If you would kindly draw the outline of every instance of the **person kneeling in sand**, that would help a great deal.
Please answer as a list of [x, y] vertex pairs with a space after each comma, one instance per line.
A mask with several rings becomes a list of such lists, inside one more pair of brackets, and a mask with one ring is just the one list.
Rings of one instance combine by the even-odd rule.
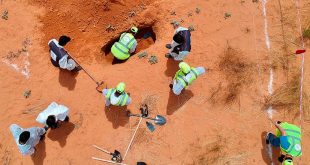
[[173, 92], [174, 94], [179, 95], [183, 89], [187, 87], [192, 84], [192, 82], [198, 78], [198, 76], [206, 72], [204, 67], [199, 67], [195, 68], [191, 67], [186, 63], [184, 62], [180, 62], [179, 65], [180, 70], [176, 72], [175, 76], [173, 80], [173, 83], [168, 86], [173, 90]]
[[81, 70], [81, 67], [77, 65], [77, 63], [72, 59], [64, 48], [64, 47], [67, 43], [71, 41], [71, 38], [67, 36], [62, 36], [59, 38], [59, 42], [55, 39], [51, 39], [48, 43], [50, 50], [51, 61], [54, 66], [57, 67], [71, 71], [73, 71], [73, 72]]
[[129, 32], [122, 33], [120, 37], [119, 41], [114, 43], [111, 49], [111, 51], [114, 57], [119, 60], [125, 60], [129, 59], [130, 55], [135, 52], [137, 45], [137, 41], [134, 36], [135, 35], [137, 34], [138, 30], [138, 28], [136, 27], [132, 27], [131, 29], [131, 33]]
[[98, 92], [102, 93], [105, 97], [106, 101], [106, 103], [105, 103], [107, 107], [111, 105], [111, 104], [115, 106], [125, 106], [130, 104], [131, 102], [131, 100], [130, 93], [126, 93], [125, 90], [125, 88], [126, 86], [124, 82], [120, 82], [116, 87], [116, 88], [107, 89], [103, 89], [102, 92], [98, 87], [96, 88]]
[[58, 128], [61, 124], [61, 122], [68, 122], [69, 120], [69, 116], [68, 118], [69, 113], [69, 109], [66, 106], [62, 105], [58, 105], [57, 103], [53, 102], [47, 107], [47, 108], [38, 115], [36, 121], [40, 123], [45, 125], [46, 130], [49, 128], [54, 129]]
[[43, 128], [37, 127], [33, 127], [25, 129], [22, 128], [16, 124], [12, 124], [10, 127], [10, 130], [13, 135], [13, 136], [18, 147], [20, 152], [25, 156], [34, 154], [35, 150], [36, 150], [35, 147], [39, 142], [39, 141], [44, 139], [44, 134], [45, 136], [46, 130]]
[[169, 54], [168, 52], [165, 56], [168, 58], [172, 58], [176, 61], [181, 61], [190, 53], [191, 49], [191, 35], [190, 31], [186, 28], [182, 27], [179, 27], [179, 25], [174, 26], [175, 30], [176, 28], [173, 38], [173, 40], [171, 44], [167, 44], [166, 47], [167, 48], [169, 49]]

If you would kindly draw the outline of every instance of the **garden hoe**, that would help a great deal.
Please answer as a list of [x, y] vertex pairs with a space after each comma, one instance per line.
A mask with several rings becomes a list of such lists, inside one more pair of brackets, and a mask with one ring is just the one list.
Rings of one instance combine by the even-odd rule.
[[[155, 124], [159, 125], [163, 126], [162, 125], [166, 124], [166, 120], [163, 116], [159, 115], [155, 115], [157, 116], [154, 118], [148, 117], [148, 106], [145, 104], [140, 107], [141, 114], [132, 114], [129, 110], [127, 116], [129, 117], [133, 117], [131, 116], [137, 117], [141, 117], [146, 119], [153, 120]], [[146, 124], [149, 130], [152, 132], [155, 130], [155, 126], [150, 122], [146, 122]]]
[[102, 86], [104, 82], [102, 80], [100, 83], [97, 81], [95, 79], [92, 75], [79, 64], [75, 58], [72, 57], [74, 56], [69, 55], [71, 58], [72, 59], [77, 63], [75, 64], [78, 64], [85, 73], [97, 84], [97, 87], [101, 86], [101, 84]]

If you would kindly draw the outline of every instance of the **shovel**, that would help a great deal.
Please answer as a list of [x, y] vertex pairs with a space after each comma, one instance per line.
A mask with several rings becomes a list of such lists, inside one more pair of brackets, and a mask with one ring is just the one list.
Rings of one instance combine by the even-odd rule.
[[[155, 115], [157, 116], [154, 118], [148, 117], [148, 106], [146, 104], [142, 104], [140, 108], [141, 114], [133, 114], [129, 111], [127, 111], [127, 116], [129, 117], [133, 116], [136, 117], [143, 118], [151, 120], [153, 120], [155, 124], [159, 125], [163, 126], [162, 125], [166, 124], [166, 120], [163, 116], [159, 115]], [[146, 122], [147, 127], [152, 133], [155, 129], [155, 126], [150, 122]]]
[[74, 57], [68, 54], [71, 58], [72, 59], [77, 63], [75, 64], [78, 64], [85, 73], [96, 83], [98, 87], [102, 85], [104, 83], [102, 80], [100, 83], [97, 81], [95, 79], [92, 75], [79, 64], [75, 58], [72, 58]]
[[153, 120], [155, 124], [159, 125], [163, 125], [166, 124], [166, 120], [163, 116], [159, 115], [155, 115], [157, 116], [154, 118], [148, 117], [148, 107], [145, 103], [144, 105], [142, 105], [140, 109], [141, 113], [142, 114], [133, 114], [129, 111], [127, 112], [127, 116], [130, 117], [132, 116], [145, 118], [146, 119]]

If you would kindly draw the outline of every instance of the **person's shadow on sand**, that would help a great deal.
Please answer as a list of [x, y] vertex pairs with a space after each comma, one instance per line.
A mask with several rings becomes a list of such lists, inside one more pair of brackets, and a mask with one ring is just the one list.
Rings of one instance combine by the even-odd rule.
[[69, 134], [74, 130], [75, 126], [74, 124], [69, 121], [70, 122], [63, 122], [59, 128], [52, 130], [50, 130], [48, 134], [48, 138], [54, 141], [58, 141], [61, 147], [64, 147], [66, 145], [66, 141]]
[[181, 61], [176, 61], [172, 59], [168, 59], [166, 63], [166, 67], [167, 67], [165, 72], [166, 76], [170, 77], [174, 77], [174, 76], [179, 69], [179, 66], [178, 66], [180, 62]]
[[35, 146], [36, 150], [35, 152], [31, 157], [31, 158], [33, 162], [34, 165], [43, 165], [43, 162], [46, 156], [46, 147], [44, 139], [43, 141], [40, 141], [36, 147]]
[[167, 115], [171, 115], [181, 107], [189, 100], [193, 97], [193, 93], [189, 90], [183, 89], [183, 90], [180, 95], [175, 95], [172, 90], [170, 90], [168, 102], [167, 107]]
[[112, 105], [108, 107], [105, 107], [105, 111], [104, 109], [107, 118], [112, 124], [114, 129], [116, 129], [120, 126], [124, 127], [129, 121], [129, 117], [127, 115], [127, 106], [120, 107], [118, 106], [112, 106]]
[[76, 82], [76, 77], [78, 74], [78, 72], [72, 72], [67, 70], [61, 69], [59, 69], [59, 83], [64, 87], [68, 88], [68, 90], [73, 90], [75, 88]]
[[[278, 160], [278, 156], [279, 158], [281, 154], [280, 148], [275, 148], [271, 146], [271, 143], [269, 147], [266, 143], [266, 136], [267, 132], [266, 131], [261, 134], [262, 145], [263, 147], [261, 150], [262, 157], [265, 163], [268, 164], [272, 164], [276, 165], [280, 164]], [[270, 157], [268, 153], [271, 148], [272, 156], [272, 160]]]

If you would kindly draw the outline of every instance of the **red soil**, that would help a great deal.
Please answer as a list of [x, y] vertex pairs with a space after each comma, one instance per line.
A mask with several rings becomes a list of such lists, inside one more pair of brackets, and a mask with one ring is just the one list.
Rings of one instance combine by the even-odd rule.
[[[103, 164], [91, 159], [92, 156], [109, 159], [109, 156], [103, 154], [91, 147], [92, 143], [112, 151], [116, 149], [124, 154], [138, 119], [126, 117], [125, 108], [117, 108], [105, 109], [103, 96], [95, 90], [96, 85], [83, 71], [76, 75], [58, 70], [50, 64], [47, 41], [65, 34], [73, 39], [65, 48], [98, 80], [103, 80], [108, 87], [113, 87], [120, 81], [125, 81], [134, 102], [126, 108], [137, 114], [139, 104], [151, 95], [152, 113], [164, 115], [168, 120], [165, 126], [157, 127], [155, 132], [149, 133], [143, 121], [128, 155], [124, 163], [131, 164], [141, 160], [153, 165], [207, 164], [270, 164], [271, 160], [268, 156], [264, 142], [264, 132], [274, 130], [267, 118], [265, 99], [268, 95], [269, 67], [271, 54], [281, 55], [299, 48], [288, 41], [299, 43], [298, 25], [294, 3], [281, 0], [283, 14], [288, 22], [284, 22], [284, 33], [281, 32], [281, 17], [278, 0], [269, 0], [267, 4], [267, 17], [271, 42], [271, 53], [266, 49], [264, 29], [264, 19], [262, 13], [262, 3], [212, 0], [207, 1], [169, 0], [112, 0], [108, 1], [72, 0], [63, 1], [57, 0], [22, 0], [20, 1], [2, 1], [0, 11], [9, 10], [9, 20], [0, 19], [0, 50], [1, 62], [11, 52], [17, 52], [25, 46], [21, 43], [27, 38], [32, 42], [27, 49], [12, 61], [19, 66], [24, 66], [23, 58], [28, 51], [30, 76], [27, 80], [22, 74], [3, 62], [0, 63], [0, 129], [0, 156], [2, 164]], [[174, 96], [170, 91], [168, 85], [177, 69], [177, 63], [163, 57], [167, 51], [165, 44], [170, 43], [174, 30], [171, 25], [171, 20], [184, 20], [182, 26], [194, 25], [195, 30], [192, 34], [192, 51], [185, 61], [194, 66], [204, 66], [209, 70], [200, 78], [180, 96]], [[10, 124], [15, 123], [23, 127], [40, 126], [35, 121], [36, 116], [52, 101], [68, 106], [70, 110], [70, 123], [57, 130], [48, 132], [45, 141], [38, 145], [36, 154], [32, 157], [22, 157], [8, 129]], [[123, 64], [111, 65], [111, 56], [103, 53], [101, 48], [127, 30], [133, 25], [143, 27], [152, 26], [156, 36], [156, 42], [145, 40], [139, 42], [138, 52], [145, 51], [158, 57], [159, 63], [151, 65], [144, 59], [139, 59], [136, 54]], [[224, 53], [228, 45], [240, 52], [236, 55], [252, 66], [244, 68], [247, 74], [241, 74], [245, 80], [237, 86], [239, 91], [232, 101], [225, 103], [225, 98], [234, 91], [235, 84], [230, 81], [238, 79], [239, 71], [228, 73], [222, 68]], [[289, 59], [289, 70], [283, 70], [278, 63], [274, 75], [274, 89], [280, 88], [299, 70], [300, 56]], [[306, 165], [310, 160], [310, 145], [309, 108], [305, 106], [302, 125], [303, 131], [303, 157], [296, 159], [297, 164]], [[293, 105], [294, 109], [290, 111], [275, 108], [274, 119], [291, 122], [299, 125], [298, 105]], [[304, 1], [302, 5], [302, 21], [303, 28], [307, 24], [310, 4]], [[306, 68], [304, 90], [308, 93], [309, 73]], [[22, 93], [28, 89], [32, 90], [30, 97], [26, 100]], [[109, 33], [106, 28], [110, 24], [117, 28]], [[305, 67], [310, 64], [307, 51]], [[224, 19], [225, 12], [231, 13], [231, 17]], [[200, 14], [195, 12], [196, 8], [201, 8]], [[281, 49], [286, 43], [288, 48]], [[305, 105], [309, 102], [305, 98]], [[276, 160], [277, 153], [273, 155]]]

